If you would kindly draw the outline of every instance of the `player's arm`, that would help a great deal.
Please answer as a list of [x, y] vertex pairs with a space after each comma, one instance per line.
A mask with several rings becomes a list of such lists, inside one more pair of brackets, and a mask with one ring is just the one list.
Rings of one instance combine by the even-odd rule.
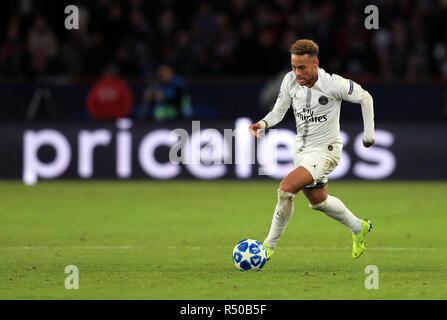
[[375, 143], [374, 126], [374, 116], [373, 99], [369, 92], [363, 89], [362, 97], [359, 102], [361, 105], [362, 114], [364, 127], [363, 139], [363, 145], [367, 148], [371, 146]]
[[272, 111], [267, 114], [263, 119], [258, 122], [251, 125], [249, 129], [252, 134], [257, 137], [262, 137], [262, 132], [266, 129], [275, 125], [281, 121], [284, 117], [291, 104], [291, 99], [289, 87], [290, 84], [289, 75], [288, 73], [284, 78], [284, 79], [281, 85], [280, 91]]
[[369, 92], [365, 90], [358, 84], [351, 80], [346, 79], [339, 76], [335, 76], [336, 80], [336, 86], [337, 90], [336, 95], [341, 99], [353, 103], [357, 103], [361, 105], [364, 129], [363, 136], [362, 140], [365, 147], [370, 147], [375, 143], [374, 124], [374, 114], [373, 99]]

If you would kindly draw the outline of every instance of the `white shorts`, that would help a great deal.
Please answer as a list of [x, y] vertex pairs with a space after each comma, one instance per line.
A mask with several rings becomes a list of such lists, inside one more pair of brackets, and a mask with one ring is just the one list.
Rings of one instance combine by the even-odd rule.
[[327, 184], [328, 180], [328, 176], [337, 166], [340, 160], [343, 147], [342, 143], [333, 143], [323, 147], [319, 147], [307, 148], [300, 152], [298, 151], [298, 147], [296, 144], [295, 146], [294, 164], [296, 169], [301, 166], [307, 169], [311, 174], [314, 180], [313, 183], [304, 188], [320, 188]]

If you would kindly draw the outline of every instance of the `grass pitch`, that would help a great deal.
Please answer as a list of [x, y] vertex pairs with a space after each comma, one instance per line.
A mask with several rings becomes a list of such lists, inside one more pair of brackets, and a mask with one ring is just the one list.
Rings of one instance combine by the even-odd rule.
[[[447, 299], [447, 182], [329, 182], [329, 193], [339, 197], [357, 216], [372, 219], [374, 228], [367, 238], [367, 252], [357, 260], [351, 258], [352, 236], [347, 228], [321, 213], [310, 209], [301, 193], [295, 199], [295, 212], [272, 258], [260, 272], [240, 272], [232, 263], [232, 249], [240, 239], [251, 238], [263, 241], [269, 229], [276, 200], [277, 182], [196, 182], [188, 181], [166, 182], [152, 181], [90, 182], [64, 181], [42, 182], [30, 188], [18, 182], [2, 181], [0, 185], [0, 299], [281, 299]], [[64, 271], [67, 265], [76, 265], [79, 271], [79, 290], [66, 290], [64, 283], [67, 276]], [[365, 267], [375, 264], [379, 271], [379, 289], [365, 289]]]

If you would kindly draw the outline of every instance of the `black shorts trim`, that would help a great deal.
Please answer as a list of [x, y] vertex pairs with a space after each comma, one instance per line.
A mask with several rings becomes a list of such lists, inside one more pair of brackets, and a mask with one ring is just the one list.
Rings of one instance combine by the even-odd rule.
[[325, 186], [325, 184], [326, 186], [328, 182], [324, 182], [326, 183], [320, 183], [314, 186], [308, 187], [303, 188], [305, 189], [310, 189], [321, 188]]

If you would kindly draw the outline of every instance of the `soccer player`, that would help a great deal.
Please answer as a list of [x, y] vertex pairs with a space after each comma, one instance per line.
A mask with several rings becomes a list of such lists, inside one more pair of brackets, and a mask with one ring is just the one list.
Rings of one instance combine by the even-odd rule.
[[291, 105], [296, 119], [297, 132], [294, 159], [295, 169], [286, 176], [280, 183], [277, 192], [278, 200], [274, 213], [270, 230], [264, 242], [267, 253], [267, 259], [270, 259], [280, 238], [293, 214], [294, 208], [294, 198], [301, 189], [308, 200], [310, 208], [321, 211], [330, 217], [340, 222], [351, 230], [353, 239], [352, 254], [353, 258], [359, 258], [365, 249], [365, 235], [373, 228], [370, 220], [358, 218], [349, 210], [341, 200], [334, 196], [328, 195], [328, 174], [334, 170], [340, 160], [343, 146], [341, 141], [339, 124], [340, 108], [342, 100], [361, 104], [364, 129], [363, 134], [363, 144], [366, 148], [370, 147], [375, 143], [373, 101], [372, 96], [358, 84], [335, 74], [329, 74], [323, 69], [319, 67], [318, 46], [314, 41], [304, 39], [294, 42], [290, 49], [292, 70], [284, 78], [274, 108], [263, 119], [249, 127], [251, 133], [259, 138], [263, 130], [274, 126], [282, 120]]

